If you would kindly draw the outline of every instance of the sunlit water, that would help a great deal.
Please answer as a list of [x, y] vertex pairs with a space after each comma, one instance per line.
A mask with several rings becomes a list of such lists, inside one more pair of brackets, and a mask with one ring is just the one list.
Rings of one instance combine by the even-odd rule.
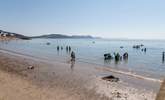
[[[119, 70], [130, 71], [139, 74], [156, 78], [161, 78], [165, 76], [165, 64], [162, 60], [162, 52], [165, 51], [165, 41], [159, 40], [115, 40], [95, 39], [34, 39], [32, 40], [17, 40], [6, 42], [0, 42], [0, 48], [1, 48], [13, 51], [20, 53], [29, 55], [42, 58], [45, 58], [52, 61], [55, 60], [63, 61], [65, 62], [70, 60], [70, 53], [66, 52], [66, 51], [65, 47], [68, 45], [72, 47], [72, 49], [76, 54], [76, 61], [100, 65], [100, 67], [105, 67], [114, 68]], [[105, 53], [109, 53], [113, 54], [115, 52], [119, 52], [122, 56], [124, 52], [128, 52], [129, 56], [128, 61], [124, 61], [124, 60], [120, 61], [117, 63], [113, 60], [105, 61], [103, 56]], [[148, 49], [146, 53], [141, 51], [141, 49], [133, 49], [132, 46], [138, 44], [144, 44], [144, 47]], [[63, 46], [64, 49], [62, 50], [57, 51], [57, 46]], [[47, 41], [48, 42], [52, 43], [50, 45], [46, 45]], [[121, 46], [125, 47], [122, 49], [119, 47]]]

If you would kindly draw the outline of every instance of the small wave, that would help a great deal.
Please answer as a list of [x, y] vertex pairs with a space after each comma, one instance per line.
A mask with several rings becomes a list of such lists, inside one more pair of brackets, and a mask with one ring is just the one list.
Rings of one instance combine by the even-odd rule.
[[164, 81], [160, 79], [156, 79], [154, 78], [148, 77], [141, 75], [139, 75], [135, 73], [131, 72], [127, 72], [119, 70], [108, 68], [101, 68], [97, 67], [96, 69], [99, 69], [112, 72], [120, 74], [128, 75], [129, 76], [141, 79], [146, 80], [157, 82], [163, 83], [162, 82]]

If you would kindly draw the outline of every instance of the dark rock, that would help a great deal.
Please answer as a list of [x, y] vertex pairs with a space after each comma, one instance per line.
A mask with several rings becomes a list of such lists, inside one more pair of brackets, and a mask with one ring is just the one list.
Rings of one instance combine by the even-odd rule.
[[118, 82], [119, 80], [120, 79], [112, 75], [104, 77], [102, 79], [107, 81], [114, 82]]
[[28, 69], [34, 69], [34, 66], [28, 66]]

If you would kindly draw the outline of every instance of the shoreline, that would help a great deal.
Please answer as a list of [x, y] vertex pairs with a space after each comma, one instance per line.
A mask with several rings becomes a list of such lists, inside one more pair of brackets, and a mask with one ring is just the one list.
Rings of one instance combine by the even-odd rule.
[[[90, 65], [95, 66], [95, 69], [108, 71], [111, 72], [120, 74], [128, 76], [133, 77], [140, 79], [156, 82], [162, 83], [163, 81], [164, 80], [160, 78], [158, 79], [146, 76], [138, 74], [137, 73], [125, 70], [121, 70], [113, 68], [103, 67], [98, 67], [100, 66], [104, 66], [101, 64], [92, 63], [80, 61], [78, 60], [79, 63], [86, 63]], [[16, 56], [24, 57], [37, 60], [38, 61], [43, 61], [48, 63], [52, 63], [53, 61], [46, 58], [42, 58], [26, 54], [20, 53], [13, 51], [12, 51], [5, 49], [0, 48], [0, 52], [2, 52], [10, 54]], [[69, 63], [68, 62], [55, 59], [55, 62], [65, 63]]]
[[[34, 83], [41, 86], [50, 85], [54, 78], [55, 77], [54, 74], [65, 79], [63, 81], [69, 80], [69, 82], [74, 78], [73, 80], [77, 80], [74, 82], [78, 82], [79, 80], [84, 81], [85, 79], [85, 87], [89, 88], [89, 87], [93, 88], [94, 87], [96, 88], [95, 92], [99, 94], [107, 96], [110, 98], [117, 98], [115, 93], [119, 93], [118, 92], [121, 94], [121, 98], [118, 98], [118, 100], [119, 100], [126, 97], [124, 96], [126, 96], [127, 100], [137, 100], [141, 99], [142, 100], [146, 98], [149, 100], [154, 100], [154, 99], [156, 96], [156, 92], [148, 90], [141, 90], [138, 88], [129, 84], [126, 83], [130, 81], [127, 81], [121, 76], [123, 75], [116, 75], [115, 73], [109, 72], [103, 72], [106, 73], [112, 74], [121, 78], [121, 82], [117, 83], [108, 83], [102, 80], [101, 81], [100, 75], [103, 74], [102, 70], [100, 70], [96, 69], [96, 66], [92, 66], [88, 64], [84, 64], [76, 63], [74, 69], [70, 69], [70, 64], [66, 63], [63, 63], [55, 61], [54, 63], [49, 63], [51, 67], [49, 67], [46, 64], [44, 67], [40, 67], [44, 65], [42, 61], [36, 58], [31, 57], [27, 58], [23, 56], [27, 56], [25, 55], [21, 56], [20, 54], [19, 58], [17, 54], [13, 55], [6, 53], [8, 52], [4, 53], [0, 52], [2, 56], [3, 55], [8, 55], [11, 60], [13, 60], [17, 58], [22, 59], [23, 59], [28, 62], [31, 62], [30, 66], [31, 65], [38, 66], [37, 69], [38, 69], [37, 71], [35, 67], [34, 73], [33, 70], [25, 72], [27, 71], [20, 72], [24, 74], [27, 75], [29, 79], [31, 79], [35, 81]], [[81, 82], [80, 82], [75, 86], [79, 87]], [[18, 73], [19, 71], [16, 67], [16, 73]], [[109, 90], [108, 87], [111, 87], [112, 89], [113, 90]], [[127, 80], [128, 80], [132, 77], [127, 77]], [[72, 86], [71, 85], [69, 89], [74, 87]], [[139, 80], [141, 79], [132, 79], [135, 80]], [[154, 83], [158, 85], [160, 83]], [[65, 86], [66, 89], [66, 87], [68, 88], [69, 86]], [[60, 83], [61, 79], [59, 79], [59, 81]], [[143, 82], [145, 80], [140, 80]], [[138, 96], [140, 95], [145, 95], [143, 96]], [[52, 72], [52, 71], [56, 71], [57, 72]], [[54, 75], [49, 75], [49, 74], [53, 74]], [[59, 84], [59, 83], [56, 83], [56, 85]], [[52, 68], [52, 65], [53, 66], [55, 67]], [[136, 98], [134, 97], [136, 94]], [[44, 63], [47, 62], [46, 60]], [[74, 84], [73, 82], [70, 83]], [[82, 66], [86, 66], [86, 67], [84, 67]], [[87, 66], [91, 66], [89, 67], [87, 67]], [[37, 73], [38, 75], [38, 76], [36, 75]], [[28, 66], [27, 64], [26, 67]], [[40, 63], [41, 61], [41, 65]], [[60, 69], [59, 67], [60, 65]], [[30, 71], [30, 75], [29, 73]], [[99, 76], [98, 74], [99, 72]], [[147, 98], [146, 96], [147, 94]]]
[[[2, 81], [7, 80], [8, 81], [1, 82], [0, 80], [0, 87], [3, 91], [2, 90], [3, 93], [0, 92], [0, 99], [7, 100], [12, 100], [10, 99], [19, 100], [69, 100], [82, 100], [80, 99], [87, 100], [87, 99], [94, 100], [108, 100], [108, 98], [100, 95], [96, 93], [94, 89], [90, 89], [90, 90], [85, 87], [84, 84], [87, 80], [83, 80], [83, 78], [70, 73], [70, 70], [68, 73], [68, 68], [65, 73], [60, 73], [65, 70], [62, 69], [57, 67], [57, 66], [61, 67], [62, 66], [58, 64], [54, 65], [39, 61], [37, 61], [27, 58], [22, 58], [17, 56], [13, 56], [9, 54], [3, 53], [0, 52], [1, 56], [0, 57], [0, 65], [1, 63], [0, 69]], [[33, 70], [26, 68], [31, 65], [35, 67]], [[56, 69], [52, 70], [51, 67], [56, 67]], [[18, 96], [19, 94], [20, 98], [16, 96]], [[17, 91], [18, 92], [13, 92], [13, 91]], [[11, 90], [10, 91], [10, 92], [7, 91]], [[8, 76], [5, 75], [7, 74]]]

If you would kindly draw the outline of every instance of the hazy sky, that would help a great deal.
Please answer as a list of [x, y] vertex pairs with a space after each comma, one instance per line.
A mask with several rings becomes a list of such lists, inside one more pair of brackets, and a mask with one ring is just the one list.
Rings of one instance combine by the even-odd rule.
[[69, 35], [73, 34], [77, 34], [99, 36], [109, 38], [132, 38], [161, 39], [165, 39], [165, 0], [0, 0], [0, 29], [19, 33], [30, 36], [31, 35], [36, 35], [54, 33], [67, 34]]

